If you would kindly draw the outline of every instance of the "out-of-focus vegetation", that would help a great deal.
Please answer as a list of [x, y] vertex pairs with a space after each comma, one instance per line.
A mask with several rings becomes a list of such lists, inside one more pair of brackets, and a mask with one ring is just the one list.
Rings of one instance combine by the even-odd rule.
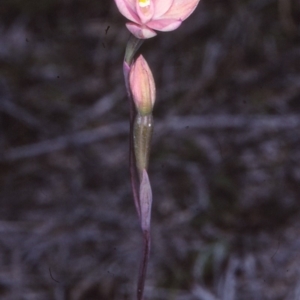
[[[202, 0], [194, 14], [177, 30], [145, 41], [141, 49], [154, 73], [158, 90], [155, 112], [155, 127], [150, 172], [154, 195], [152, 245], [151, 259], [146, 288], [147, 299], [206, 300], [296, 300], [300, 298], [299, 254], [300, 144], [300, 2], [296, 0]], [[131, 194], [128, 173], [128, 107], [122, 75], [122, 58], [129, 34], [124, 26], [125, 20], [118, 12], [113, 1], [53, 0], [28, 1], [2, 0], [0, 6], [0, 283], [0, 298], [5, 300], [34, 299], [75, 300], [134, 299], [141, 246], [141, 236]]]

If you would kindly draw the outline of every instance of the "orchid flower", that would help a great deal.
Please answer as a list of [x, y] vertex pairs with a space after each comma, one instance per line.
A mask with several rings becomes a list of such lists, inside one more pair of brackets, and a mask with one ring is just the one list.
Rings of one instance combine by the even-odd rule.
[[140, 39], [145, 39], [153, 37], [156, 35], [155, 30], [160, 31], [171, 31], [177, 29], [185, 19], [189, 17], [191, 13], [195, 10], [200, 0], [115, 0], [117, 6], [120, 12], [130, 21], [126, 25], [129, 31], [136, 37]]

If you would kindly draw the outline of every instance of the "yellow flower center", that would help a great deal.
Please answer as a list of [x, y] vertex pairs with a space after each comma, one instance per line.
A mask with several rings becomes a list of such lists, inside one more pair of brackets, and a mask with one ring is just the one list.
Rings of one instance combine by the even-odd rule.
[[139, 6], [143, 8], [149, 6], [150, 6], [150, 1], [152, 0], [138, 0], [139, 4]]

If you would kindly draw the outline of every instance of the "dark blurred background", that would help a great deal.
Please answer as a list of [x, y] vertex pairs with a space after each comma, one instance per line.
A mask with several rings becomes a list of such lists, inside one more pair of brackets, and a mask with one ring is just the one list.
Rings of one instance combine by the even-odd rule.
[[[157, 100], [155, 108], [155, 130], [149, 171], [154, 193], [151, 258], [146, 286], [146, 298], [153, 300], [300, 300], [300, 205], [300, 2], [296, 0], [201, 0], [196, 10], [179, 29], [145, 41], [141, 49], [153, 71], [157, 86]], [[105, 300], [134, 299], [142, 239], [130, 189], [128, 165], [128, 106], [122, 72], [123, 54], [129, 34], [113, 0], [1, 0], [0, 8], [0, 298], [6, 300]]]

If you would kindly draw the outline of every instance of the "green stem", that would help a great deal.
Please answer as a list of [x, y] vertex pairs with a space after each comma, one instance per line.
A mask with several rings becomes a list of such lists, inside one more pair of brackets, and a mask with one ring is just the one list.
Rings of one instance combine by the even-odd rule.
[[153, 119], [152, 114], [144, 115], [137, 113], [134, 121], [133, 136], [134, 144], [134, 148], [136, 161], [136, 165], [139, 175], [140, 181], [141, 183], [142, 174], [143, 170], [147, 170], [148, 166], [150, 151], [151, 141], [153, 129]]
[[134, 56], [142, 44], [144, 40], [136, 38], [135, 36], [131, 35], [127, 43], [127, 45], [126, 47], [124, 61], [130, 66], [134, 57]]

